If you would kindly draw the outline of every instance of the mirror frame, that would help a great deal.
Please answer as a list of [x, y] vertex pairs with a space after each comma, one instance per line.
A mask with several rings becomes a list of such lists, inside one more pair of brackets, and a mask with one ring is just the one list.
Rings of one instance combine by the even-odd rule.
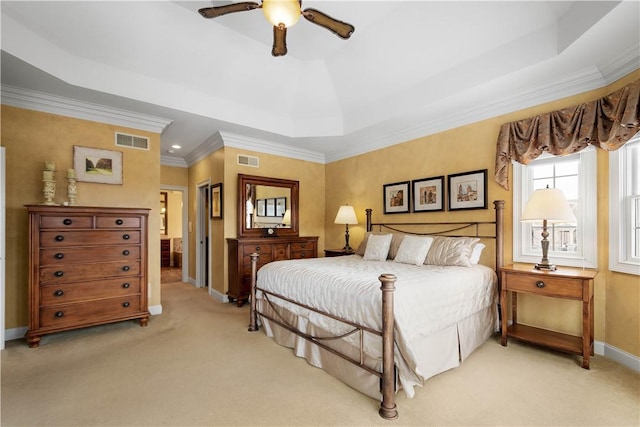
[[238, 223], [238, 237], [257, 237], [266, 236], [263, 228], [247, 228], [245, 220], [246, 216], [246, 196], [245, 189], [247, 185], [256, 185], [289, 188], [291, 195], [290, 205], [291, 217], [291, 223], [289, 228], [275, 228], [275, 234], [271, 237], [286, 236], [299, 236], [299, 182], [294, 180], [248, 175], [242, 174], [238, 174], [238, 215], [237, 219]]

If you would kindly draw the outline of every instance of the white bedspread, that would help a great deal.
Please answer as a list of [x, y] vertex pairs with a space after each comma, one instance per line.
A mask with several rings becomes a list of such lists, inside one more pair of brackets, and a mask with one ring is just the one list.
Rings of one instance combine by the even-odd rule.
[[[496, 288], [497, 280], [495, 272], [487, 266], [477, 265], [470, 267], [447, 267], [427, 265], [418, 266], [393, 262], [364, 261], [360, 255], [271, 262], [261, 267], [258, 273], [258, 286], [309, 306], [381, 331], [382, 308], [379, 275], [387, 273], [396, 275], [394, 306], [396, 357], [401, 382], [408, 393], [412, 395], [413, 385], [421, 384], [424, 377], [420, 371], [417, 342], [422, 338], [449, 327], [496, 303], [497, 292]], [[329, 318], [280, 300], [279, 304], [326, 330], [336, 334], [344, 333], [351, 328]], [[381, 356], [379, 339], [367, 338], [365, 342], [365, 353], [377, 361]]]

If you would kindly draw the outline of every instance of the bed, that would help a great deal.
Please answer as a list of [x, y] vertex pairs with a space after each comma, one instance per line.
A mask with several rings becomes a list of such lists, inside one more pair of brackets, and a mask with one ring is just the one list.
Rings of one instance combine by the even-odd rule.
[[[367, 233], [356, 254], [348, 256], [271, 262], [258, 269], [258, 254], [251, 254], [252, 279], [249, 332], [261, 328], [279, 344], [294, 349], [294, 353], [355, 389], [381, 402], [379, 413], [384, 419], [397, 419], [396, 392], [402, 390], [409, 398], [429, 378], [457, 366], [498, 329], [499, 268], [503, 257], [502, 228], [504, 201], [494, 201], [495, 220], [436, 223], [376, 223], [372, 221], [371, 210], [367, 208]], [[496, 257], [486, 263], [486, 254]], [[484, 265], [478, 261], [484, 251]]]

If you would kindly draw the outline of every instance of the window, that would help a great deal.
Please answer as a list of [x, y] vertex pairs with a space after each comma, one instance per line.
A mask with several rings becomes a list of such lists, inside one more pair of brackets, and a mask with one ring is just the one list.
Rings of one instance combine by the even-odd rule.
[[548, 186], [562, 190], [576, 216], [577, 224], [548, 224], [549, 242], [549, 257], [551, 264], [589, 268], [597, 268], [597, 238], [596, 155], [595, 148], [590, 147], [575, 154], [561, 157], [545, 154], [526, 165], [514, 164], [514, 234], [513, 257], [516, 262], [539, 263], [542, 257], [541, 241], [542, 223], [520, 223], [521, 214], [527, 202], [535, 190]]
[[610, 185], [609, 210], [609, 237], [610, 243], [609, 270], [632, 274], [640, 275], [640, 176], [638, 171], [640, 160], [640, 132], [618, 150], [609, 152], [609, 181]]

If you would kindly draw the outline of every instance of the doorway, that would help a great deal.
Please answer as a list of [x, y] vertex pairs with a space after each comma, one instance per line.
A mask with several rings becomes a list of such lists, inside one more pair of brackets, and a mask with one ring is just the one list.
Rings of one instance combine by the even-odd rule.
[[[180, 268], [182, 272], [178, 276], [182, 282], [189, 282], [189, 265], [188, 261], [189, 257], [188, 208], [188, 187], [176, 186], [162, 185], [160, 188], [160, 193], [165, 193], [164, 205], [165, 211], [161, 213], [161, 222], [160, 239], [165, 241], [166, 249], [164, 264]], [[161, 260], [163, 256], [163, 247], [161, 241]]]
[[210, 228], [210, 218], [209, 214], [210, 204], [210, 188], [211, 182], [209, 178], [208, 180], [202, 182], [197, 185], [196, 222], [196, 241], [197, 245], [196, 252], [196, 287], [206, 287], [209, 294], [210, 292], [210, 264], [209, 260], [210, 246], [209, 232]]

